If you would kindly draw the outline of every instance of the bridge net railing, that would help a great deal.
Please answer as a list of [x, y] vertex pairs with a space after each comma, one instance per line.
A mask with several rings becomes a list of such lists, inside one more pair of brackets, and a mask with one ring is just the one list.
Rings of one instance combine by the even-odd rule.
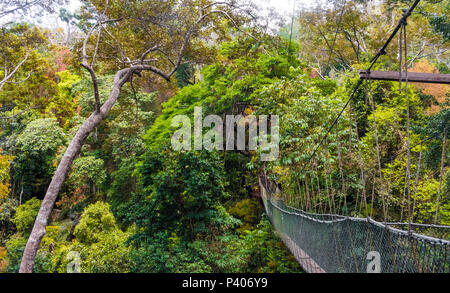
[[[368, 218], [358, 218], [327, 214], [320, 214], [308, 213], [288, 206], [280, 199], [260, 179], [261, 194], [267, 214], [274, 228], [305, 271], [315, 273], [325, 272], [330, 273], [363, 273], [370, 272], [395, 273], [450, 273], [450, 264], [449, 241], [419, 234], [412, 228], [410, 232], [400, 229], [406, 224], [400, 223], [384, 224]], [[450, 227], [429, 225], [431, 229], [448, 231]], [[412, 227], [424, 229], [427, 225], [413, 224]], [[379, 263], [375, 263], [378, 255]]]

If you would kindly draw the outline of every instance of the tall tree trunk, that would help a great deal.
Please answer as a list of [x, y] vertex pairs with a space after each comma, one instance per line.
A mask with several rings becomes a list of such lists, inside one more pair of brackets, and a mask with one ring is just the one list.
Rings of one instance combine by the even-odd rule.
[[90, 116], [82, 125], [67, 148], [62, 159], [59, 164], [45, 195], [34, 225], [25, 248], [22, 259], [19, 272], [22, 273], [32, 273], [36, 255], [42, 239], [45, 234], [46, 230], [47, 221], [50, 215], [59, 192], [62, 186], [73, 161], [80, 151], [86, 139], [89, 135], [101, 122], [110, 111], [118, 98], [122, 87], [132, 73], [131, 69], [125, 69], [117, 72], [114, 79], [114, 83], [108, 100], [102, 105], [99, 111], [93, 112]]
[[[93, 67], [94, 61], [89, 65], [87, 61], [86, 47], [90, 36], [102, 24], [120, 21], [121, 19], [112, 19], [98, 22], [87, 35], [84, 42], [82, 51], [83, 59], [81, 66], [88, 70], [91, 76], [94, 87], [94, 94], [96, 105], [96, 109], [86, 121], [82, 125], [69, 145], [56, 171], [48, 188], [23, 254], [22, 260], [19, 272], [24, 273], [31, 273], [33, 269], [35, 258], [41, 242], [42, 238], [45, 234], [46, 225], [54, 204], [72, 163], [74, 159], [79, 153], [87, 137], [101, 122], [110, 111], [117, 100], [122, 87], [125, 82], [129, 81], [134, 73], [138, 74], [142, 71], [149, 71], [159, 76], [169, 82], [171, 78], [182, 63], [184, 53], [189, 44], [191, 37], [198, 27], [201, 22], [211, 14], [223, 14], [229, 19], [238, 30], [245, 32], [239, 29], [236, 23], [225, 10], [217, 9], [206, 12], [207, 9], [215, 5], [228, 5], [218, 1], [199, 8], [200, 15], [193, 25], [186, 30], [183, 41], [177, 53], [178, 57], [175, 63], [169, 60], [173, 65], [172, 70], [167, 73], [158, 68], [144, 64], [148, 62], [158, 61], [155, 59], [145, 60], [146, 56], [159, 48], [159, 44], [146, 50], [142, 55], [140, 59], [132, 62], [130, 68], [120, 70], [116, 74], [110, 95], [106, 102], [100, 107], [97, 79]], [[254, 39], [257, 40], [253, 35], [245, 33]], [[98, 46], [98, 41], [95, 50], [96, 53]]]

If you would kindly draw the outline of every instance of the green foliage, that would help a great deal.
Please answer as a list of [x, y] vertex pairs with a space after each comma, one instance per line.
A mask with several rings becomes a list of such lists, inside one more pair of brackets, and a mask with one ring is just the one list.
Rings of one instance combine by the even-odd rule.
[[[227, 198], [228, 194], [224, 191], [224, 174], [223, 167], [217, 154], [205, 152], [188, 152], [174, 153], [166, 151], [158, 153], [148, 153], [140, 165], [140, 170], [144, 187], [149, 193], [140, 205], [145, 206], [144, 212], [138, 216], [136, 223], [150, 234], [154, 231], [172, 231], [189, 239], [193, 239], [199, 233], [211, 232], [213, 221], [218, 212], [214, 207]], [[151, 223], [150, 228], [147, 223]]]
[[95, 196], [96, 191], [96, 187], [100, 186], [104, 182], [106, 178], [106, 173], [104, 169], [104, 163], [102, 159], [99, 159], [93, 156], [88, 156], [86, 157], [80, 157], [74, 160], [72, 167], [72, 171], [69, 177], [71, 183], [75, 187], [83, 189], [87, 189], [86, 193], [88, 193], [92, 196]]
[[74, 162], [72, 166], [72, 172], [71, 179], [78, 185], [83, 183], [81, 182], [91, 181], [96, 184], [102, 184], [105, 179], [106, 175], [103, 167], [104, 163], [103, 160], [96, 158], [92, 156], [84, 157], [77, 158]]
[[193, 76], [194, 75], [194, 71], [191, 64], [187, 63], [183, 63], [178, 69], [175, 74], [176, 75], [177, 83], [178, 88], [182, 88], [193, 83], [189, 81]]
[[22, 64], [9, 80], [9, 82], [0, 86], [0, 103], [3, 105], [12, 105], [12, 109], [17, 106], [17, 110], [32, 107], [43, 107], [55, 91], [55, 83], [52, 79], [52, 74], [48, 72], [51, 67], [51, 62], [46, 56], [44, 48], [47, 40], [42, 31], [37, 27], [31, 26], [25, 23], [8, 23], [0, 28], [0, 38], [2, 41], [0, 45], [0, 58], [5, 62], [0, 71], [0, 81], [5, 78], [6, 73], [10, 74], [18, 64]]
[[135, 265], [132, 272], [146, 272], [150, 271], [157, 272], [196, 273], [223, 272], [244, 273], [252, 272], [273, 273], [289, 273], [301, 271], [300, 266], [284, 246], [281, 241], [274, 233], [268, 220], [262, 220], [255, 229], [250, 232], [244, 237], [239, 237], [226, 233], [213, 239], [203, 240], [199, 239], [186, 245], [175, 237], [163, 232], [159, 232], [153, 235], [145, 245], [131, 251], [131, 256]]
[[[76, 83], [72, 86], [72, 91], [77, 94], [78, 98], [78, 103], [81, 108], [80, 112], [81, 116], [86, 117], [95, 109], [95, 102], [94, 93], [92, 90], [92, 83], [88, 73], [84, 73], [82, 78]], [[113, 75], [106, 75], [98, 77], [98, 82], [100, 101], [102, 104], [106, 101], [110, 93], [110, 87], [113, 83], [114, 77]]]
[[248, 260], [246, 267], [243, 271], [247, 271], [263, 273], [289, 273], [300, 272], [301, 269], [298, 263], [295, 259], [287, 250], [278, 237], [275, 235], [270, 223], [267, 219], [263, 219], [258, 225], [256, 229], [250, 232], [244, 239], [244, 244], [242, 253], [247, 256]]
[[130, 249], [126, 244], [131, 232], [124, 232], [118, 228], [114, 215], [112, 214], [110, 205], [103, 202], [98, 202], [90, 205], [84, 210], [79, 223], [76, 227], [74, 233], [75, 239], [69, 243], [60, 243], [50, 257], [51, 260], [47, 270], [53, 272], [65, 272], [70, 259], [69, 253], [74, 252], [78, 253], [80, 257], [81, 272], [86, 273], [125, 273], [130, 271], [132, 263], [129, 257]]
[[264, 53], [261, 48], [248, 39], [241, 42], [222, 42], [216, 63], [204, 67], [202, 71], [203, 80], [191, 86], [186, 86], [179, 90], [176, 95], [163, 105], [163, 112], [156, 120], [145, 136], [147, 146], [152, 149], [157, 148], [162, 145], [168, 145], [170, 138], [175, 130], [171, 125], [172, 118], [178, 115], [186, 115], [193, 117], [194, 107], [204, 106], [204, 115], [211, 113], [218, 115], [233, 112], [235, 104], [241, 102], [257, 104], [258, 98], [262, 88], [282, 78], [291, 77], [297, 72], [293, 68], [300, 67], [300, 62], [296, 60], [287, 61], [287, 57], [276, 53], [270, 54]]
[[3, 155], [0, 148], [0, 245], [4, 242], [5, 238], [8, 233], [10, 229], [11, 220], [14, 212], [14, 210], [17, 205], [16, 201], [11, 194], [10, 183], [11, 176], [10, 175], [10, 164], [13, 159], [13, 156]]
[[[24, 200], [29, 199], [32, 195], [40, 197], [44, 195], [49, 182], [56, 166], [56, 153], [65, 143], [65, 136], [62, 130], [54, 119], [48, 118], [44, 119], [38, 119], [33, 121], [28, 124], [23, 132], [18, 136], [16, 145], [17, 147], [17, 154], [14, 160], [14, 167], [16, 174], [24, 188], [23, 195]], [[22, 184], [24, 182], [28, 184]]]
[[91, 205], [85, 209], [83, 213], [79, 223], [76, 227], [74, 232], [74, 236], [82, 243], [88, 244], [92, 244], [99, 241], [103, 235], [108, 234], [112, 231], [117, 229], [114, 216], [110, 211], [110, 206], [106, 203], [101, 202], [97, 202], [96, 204]]
[[58, 77], [59, 81], [56, 87], [57, 93], [51, 98], [46, 110], [53, 113], [62, 123], [60, 124], [64, 125], [65, 120], [70, 120], [75, 114], [77, 103], [77, 98], [73, 89], [74, 85], [80, 81], [80, 77], [77, 75], [72, 73], [68, 70], [66, 70], [61, 72], [57, 72], [56, 75]]
[[225, 170], [226, 182], [228, 183], [225, 187], [231, 198], [236, 200], [250, 196], [257, 192], [255, 188], [257, 185], [257, 169], [250, 170], [248, 167], [250, 161], [248, 157], [244, 155], [237, 152], [227, 152], [224, 156], [224, 166]]
[[10, 192], [10, 177], [11, 177], [9, 172], [10, 166], [10, 162], [11, 162], [13, 158], [12, 156], [4, 155], [3, 156], [2, 151], [0, 148], [0, 203], [7, 198]]
[[15, 215], [12, 220], [16, 227], [18, 232], [22, 234], [22, 235], [26, 235], [30, 233], [33, 226], [41, 204], [41, 201], [36, 198], [33, 198], [25, 203], [17, 207], [15, 211]]
[[443, 11], [444, 14], [442, 15], [435, 13], [429, 16], [429, 22], [435, 32], [442, 35], [442, 38], [444, 42], [446, 42], [450, 41], [450, 22], [448, 18], [448, 15], [450, 11], [450, 2], [446, 1], [442, 1]]
[[[186, 86], [179, 90], [175, 96], [165, 103], [162, 112], [145, 136], [147, 150], [139, 166], [139, 180], [142, 185], [143, 195], [135, 195], [125, 209], [131, 216], [128, 221], [136, 223], [139, 231], [131, 239], [134, 245], [131, 254], [135, 266], [132, 271], [141, 272], [147, 271], [162, 272], [243, 272], [256, 271], [249, 265], [250, 259], [245, 249], [246, 241], [238, 235], [244, 235], [255, 229], [259, 221], [261, 206], [257, 200], [247, 200], [255, 192], [257, 169], [253, 171], [246, 169], [250, 159], [243, 154], [228, 152], [223, 155], [215, 152], [173, 152], [166, 147], [174, 130], [170, 125], [173, 117], [181, 114], [192, 115], [195, 106], [203, 106], [204, 112], [213, 114], [229, 113], [233, 111], [233, 104], [240, 102], [258, 102], [262, 88], [281, 79], [287, 74], [290, 78], [302, 70], [288, 67], [299, 63], [289, 64], [284, 57], [276, 54], [270, 56], [261, 52], [257, 46], [246, 41], [239, 42], [222, 43], [217, 63], [204, 68], [202, 72], [203, 80], [194, 85]], [[223, 205], [229, 206], [231, 200], [238, 203], [226, 211]], [[263, 260], [260, 266], [267, 266], [267, 261]]]
[[7, 266], [5, 272], [9, 273], [18, 272], [20, 265], [20, 263], [23, 253], [27, 240], [27, 238], [17, 235], [19, 234], [15, 234], [7, 241], [6, 246], [7, 253], [6, 256]]
[[261, 212], [261, 204], [257, 199], [253, 198], [254, 199], [245, 199], [239, 202], [235, 205], [229, 209], [229, 213], [233, 216], [241, 220], [243, 225], [237, 230], [242, 233], [246, 231], [254, 230], [259, 221], [260, 216]]
[[129, 236], [130, 235], [119, 230], [116, 230], [111, 232], [105, 237], [87, 249], [82, 249], [82, 258], [86, 264], [83, 267], [83, 271], [91, 273], [124, 273], [129, 272], [131, 264], [128, 255], [130, 250], [125, 244]]
[[41, 204], [41, 201], [35, 198], [34, 198], [19, 206], [15, 210], [15, 214], [11, 221], [16, 226], [17, 232], [16, 234], [12, 235], [6, 243], [6, 251], [7, 249], [6, 259], [7, 263], [6, 272], [18, 272], [23, 253], [27, 240], [29, 234], [33, 226]]
[[17, 207], [18, 203], [14, 198], [6, 198], [8, 199], [2, 201], [0, 204], [0, 223], [1, 227], [0, 232], [0, 241], [1, 245], [6, 240], [8, 235], [12, 229], [13, 226], [12, 221], [16, 207]]
[[[74, 252], [80, 255], [82, 272], [97, 273], [142, 272], [211, 273], [280, 273], [301, 271], [297, 262], [274, 232], [270, 222], [264, 217], [261, 202], [254, 196], [259, 192], [258, 179], [262, 171], [279, 184], [287, 203], [305, 209], [311, 208], [310, 195], [314, 197], [313, 207], [327, 207], [330, 191], [337, 207], [334, 212], [359, 216], [370, 216], [360, 206], [363, 189], [374, 198], [367, 206], [371, 217], [382, 218], [383, 199], [389, 203], [388, 221], [406, 220], [407, 200], [405, 196], [406, 146], [406, 87], [399, 94], [397, 82], [372, 81], [371, 88], [375, 105], [373, 111], [364, 85], [359, 89], [334, 128], [328, 134], [328, 128], [348, 100], [358, 77], [357, 72], [380, 46], [389, 30], [385, 20], [397, 19], [405, 1], [388, 0], [377, 3], [376, 9], [364, 1], [348, 0], [343, 11], [342, 0], [302, 13], [289, 48], [287, 27], [282, 28], [279, 37], [256, 32], [246, 18], [229, 11], [239, 24], [247, 23], [246, 32], [254, 34], [257, 40], [230, 28], [231, 23], [211, 14], [195, 33], [175, 74], [176, 81], [165, 83], [144, 70], [124, 84], [116, 103], [109, 114], [85, 140], [83, 148], [73, 163], [59, 197], [36, 258], [35, 272], [65, 272]], [[3, 24], [0, 33], [0, 58], [8, 67], [19, 63], [29, 51], [29, 56], [9, 82], [0, 87], [0, 104], [3, 118], [0, 122], [0, 245], [7, 247], [6, 257], [1, 250], [0, 271], [7, 263], [6, 272], [17, 272], [24, 247], [49, 182], [68, 142], [95, 108], [91, 76], [78, 65], [80, 42], [69, 40], [68, 48], [75, 42], [73, 50], [57, 44], [58, 36], [49, 31], [24, 24]], [[98, 42], [94, 33], [88, 41], [88, 49], [98, 44], [95, 67], [102, 104], [110, 95], [116, 69], [125, 67], [122, 54], [138, 59], [148, 46], [148, 32], [152, 33], [152, 42], [162, 45], [148, 55], [163, 70], [171, 68], [179, 53], [178, 48], [187, 28], [198, 17], [197, 0], [181, 5], [176, 1], [131, 1], [109, 0], [107, 10], [103, 0], [84, 1], [81, 10], [74, 15], [61, 9], [61, 19], [69, 25], [76, 25], [85, 33], [98, 18], [98, 11], [104, 11], [108, 19], [122, 18], [120, 22], [104, 23], [105, 29]], [[434, 94], [409, 84], [409, 91], [412, 156], [410, 172], [420, 177], [411, 176], [411, 191], [416, 203], [412, 220], [422, 223], [434, 222], [437, 203], [439, 224], [450, 224], [450, 174], [448, 163], [444, 164], [441, 188], [439, 184], [444, 128], [448, 128], [450, 113], [445, 93]], [[192, 151], [175, 152], [170, 149], [170, 139], [175, 130], [171, 125], [173, 117], [184, 114], [193, 117], [194, 107], [202, 107], [204, 115], [278, 115], [280, 119], [280, 159], [261, 164], [259, 151], [220, 152]], [[448, 72], [446, 47], [448, 43], [448, 0], [421, 2], [421, 14], [412, 14], [408, 21], [408, 34], [412, 47], [427, 42], [416, 58], [426, 59], [443, 73]], [[397, 44], [393, 44], [373, 70], [397, 70]], [[378, 173], [377, 143], [380, 150], [381, 179]], [[418, 157], [422, 140], [423, 154], [420, 171]], [[203, 40], [213, 32], [215, 36], [212, 44]], [[5, 75], [5, 68], [0, 66], [0, 81]], [[449, 161], [450, 150], [446, 149], [445, 162]], [[365, 187], [359, 178], [365, 176]], [[305, 197], [305, 188], [312, 192]]]
[[48, 157], [52, 158], [56, 152], [57, 148], [64, 143], [64, 135], [57, 122], [54, 119], [48, 118], [46, 119], [38, 119], [29, 123], [23, 133], [18, 137], [17, 144], [17, 148], [24, 156], [33, 157]]

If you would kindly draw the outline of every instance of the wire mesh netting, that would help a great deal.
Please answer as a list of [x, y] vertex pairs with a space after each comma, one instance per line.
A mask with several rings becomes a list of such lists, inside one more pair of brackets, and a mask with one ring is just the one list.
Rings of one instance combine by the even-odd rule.
[[[373, 255], [379, 255], [379, 272], [386, 273], [450, 273], [450, 241], [419, 234], [414, 230], [410, 232], [398, 229], [407, 224], [399, 223], [385, 224], [377, 222], [369, 218], [357, 218], [326, 214], [318, 214], [308, 213], [286, 206], [283, 200], [276, 198], [268, 187], [260, 179], [261, 194], [267, 214], [277, 232], [305, 271], [315, 273], [325, 272], [330, 273], [365, 273], [372, 270]], [[428, 225], [428, 228], [435, 230], [444, 230], [448, 232], [449, 227]], [[426, 229], [427, 225], [413, 224], [418, 229]]]

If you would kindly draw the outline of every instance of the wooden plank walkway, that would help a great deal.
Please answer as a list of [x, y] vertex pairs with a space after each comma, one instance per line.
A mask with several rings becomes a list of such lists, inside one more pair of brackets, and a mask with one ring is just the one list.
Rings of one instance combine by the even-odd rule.
[[294, 256], [304, 270], [308, 273], [327, 273], [303, 250], [288, 236], [284, 234], [277, 232], [277, 233]]

